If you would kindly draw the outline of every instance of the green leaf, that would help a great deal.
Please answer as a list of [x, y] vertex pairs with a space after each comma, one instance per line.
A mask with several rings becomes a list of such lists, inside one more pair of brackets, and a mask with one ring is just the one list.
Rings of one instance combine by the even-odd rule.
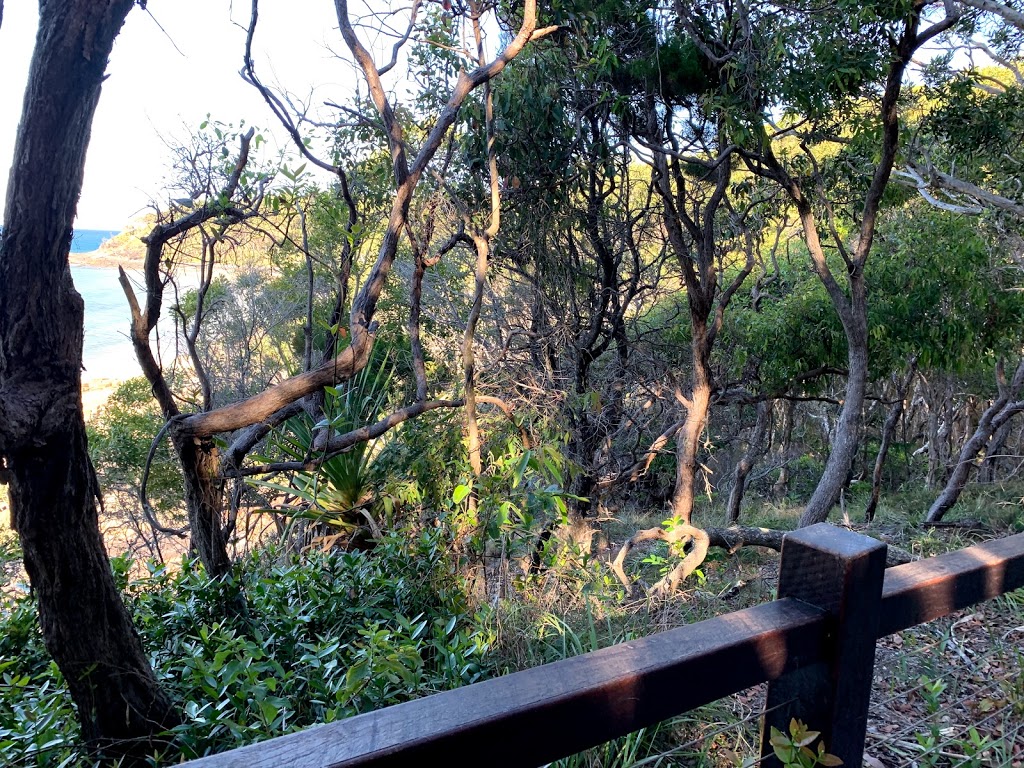
[[521, 483], [532, 456], [532, 451], [529, 450], [524, 452], [519, 461], [518, 461], [513, 473], [513, 480], [512, 487], [518, 487]]
[[452, 500], [455, 504], [459, 504], [464, 501], [471, 491], [471, 485], [463, 484], [459, 484], [454, 490], [452, 494]]
[[259, 702], [260, 709], [264, 719], [268, 723], [272, 723], [277, 716], [279, 711], [278, 707], [266, 700]]
[[796, 746], [803, 747], [809, 745], [820, 736], [820, 732], [816, 731], [804, 731], [800, 734], [794, 733], [794, 742]]

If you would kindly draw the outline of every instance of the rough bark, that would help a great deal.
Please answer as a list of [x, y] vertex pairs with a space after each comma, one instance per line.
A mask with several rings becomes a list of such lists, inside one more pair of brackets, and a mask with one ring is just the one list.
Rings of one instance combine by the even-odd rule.
[[942, 492], [930, 508], [926, 517], [926, 522], [933, 523], [941, 521], [944, 516], [956, 503], [966, 484], [977, 456], [998, 430], [1018, 413], [1024, 410], [1024, 400], [1017, 399], [1024, 385], [1024, 360], [1022, 358], [1010, 383], [1006, 382], [1001, 363], [997, 367], [997, 379], [999, 383], [999, 394], [990, 406], [984, 411], [973, 434], [965, 443], [960, 453], [959, 459]]
[[779, 441], [779, 457], [781, 464], [779, 475], [772, 488], [773, 497], [777, 499], [783, 498], [788, 491], [789, 479], [789, 465], [791, 460], [792, 436], [795, 414], [795, 401], [787, 400], [783, 407], [782, 437]]
[[871, 497], [865, 511], [865, 522], [872, 522], [880, 496], [883, 469], [895, 430], [904, 411], [906, 397], [916, 372], [917, 363], [915, 358], [908, 364], [908, 370], [903, 380], [898, 383], [895, 400], [883, 426], [881, 440], [872, 475], [872, 488]]
[[1012, 422], [1008, 419], [993, 435], [991, 440], [985, 451], [985, 457], [980, 478], [981, 482], [990, 483], [996, 482], [1003, 461], [1007, 443], [1012, 430]]
[[44, 641], [67, 681], [86, 739], [127, 753], [152, 743], [154, 735], [180, 722], [175, 708], [159, 688], [113, 579], [97, 520], [100, 491], [88, 456], [80, 383], [84, 303], [73, 287], [68, 262], [73, 220], [80, 191], [90, 130], [113, 42], [134, 0], [76, 0], [41, 3], [39, 26], [10, 177], [0, 253], [0, 454], [3, 480], [8, 482], [13, 521], [23, 548], [25, 566], [37, 600]]
[[746, 487], [750, 471], [766, 450], [770, 422], [773, 405], [770, 401], [761, 401], [757, 407], [757, 418], [747, 451], [736, 465], [733, 484], [727, 505], [727, 519], [730, 524], [735, 524], [739, 519], [742, 500]]

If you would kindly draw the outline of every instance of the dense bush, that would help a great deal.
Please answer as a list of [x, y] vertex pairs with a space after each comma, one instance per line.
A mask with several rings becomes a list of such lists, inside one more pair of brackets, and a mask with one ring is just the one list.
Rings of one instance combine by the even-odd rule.
[[[266, 551], [239, 564], [235, 580], [211, 582], [197, 564], [187, 561], [175, 572], [152, 563], [145, 578], [130, 578], [130, 562], [114, 560], [115, 572], [161, 681], [180, 704], [187, 720], [175, 735], [177, 747], [185, 757], [198, 756], [473, 682], [491, 672], [486, 655], [493, 641], [483, 616], [471, 615], [447, 551], [435, 534], [389, 538], [380, 541], [374, 552], [308, 553], [303, 557], [282, 557]], [[0, 763], [7, 765], [89, 764], [89, 756], [81, 746], [71, 702], [59, 673], [44, 651], [32, 600], [24, 597], [6, 600], [0, 616]], [[235, 610], [238, 589], [245, 594], [246, 611]], [[162, 758], [176, 762], [178, 754]]]

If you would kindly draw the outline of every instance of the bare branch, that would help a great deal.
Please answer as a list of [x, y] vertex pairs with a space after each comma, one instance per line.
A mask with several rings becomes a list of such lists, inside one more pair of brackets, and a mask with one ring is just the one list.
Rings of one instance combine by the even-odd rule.
[[340, 168], [317, 157], [310, 151], [289, 111], [279, 98], [264, 85], [256, 75], [254, 61], [252, 55], [252, 45], [258, 20], [258, 0], [251, 0], [251, 18], [247, 29], [242, 76], [244, 80], [254, 86], [292, 139], [300, 153], [310, 162], [322, 169], [334, 174], [343, 174]]
[[241, 468], [225, 468], [224, 477], [239, 477], [270, 474], [291, 471], [306, 472], [316, 471], [324, 462], [350, 449], [357, 444], [375, 439], [406, 420], [437, 409], [462, 407], [465, 400], [438, 400], [415, 403], [395, 411], [377, 422], [329, 439], [325, 445], [314, 446], [319, 453], [316, 458], [306, 461], [281, 462]]
[[1020, 30], [1024, 30], [1024, 13], [1017, 10], [1004, 3], [996, 2], [993, 0], [959, 0], [965, 5], [973, 8], [1000, 16], [1006, 22]]

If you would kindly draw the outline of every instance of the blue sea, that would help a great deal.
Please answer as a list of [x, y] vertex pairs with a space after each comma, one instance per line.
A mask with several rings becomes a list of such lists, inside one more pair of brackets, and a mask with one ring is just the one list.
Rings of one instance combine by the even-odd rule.
[[[71, 271], [76, 288], [85, 302], [83, 364], [85, 377], [121, 379], [132, 376], [141, 375], [129, 337], [130, 311], [123, 291], [118, 280], [117, 268], [72, 266]], [[118, 234], [117, 230], [100, 230], [78, 229], [73, 232], [71, 253], [89, 253], [98, 249], [104, 241]], [[135, 289], [140, 302], [146, 301], [140, 274], [128, 273], [135, 283]]]
[[[85, 335], [83, 353], [83, 362], [86, 376], [103, 378], [121, 378], [125, 375], [138, 375], [140, 371], [131, 363], [135, 359], [134, 350], [128, 336], [130, 321], [130, 311], [123, 291], [118, 281], [118, 272], [115, 268], [71, 266], [72, 274], [76, 289], [83, 297], [85, 304]], [[144, 301], [144, 292], [137, 288], [140, 301]]]
[[71, 249], [71, 253], [88, 253], [97, 250], [105, 240], [112, 238], [119, 233], [118, 231], [102, 230], [81, 230], [75, 229], [73, 235]]
[[[117, 268], [71, 266], [74, 285], [85, 301], [85, 336], [83, 354], [84, 375], [89, 377], [110, 378], [121, 378], [127, 375], [139, 375], [133, 348], [129, 339], [130, 313], [124, 293], [118, 281]], [[87, 253], [97, 250], [104, 240], [117, 235], [118, 231], [100, 230], [74, 230], [71, 249], [71, 253]], [[144, 300], [144, 291], [136, 287], [140, 300]]]

